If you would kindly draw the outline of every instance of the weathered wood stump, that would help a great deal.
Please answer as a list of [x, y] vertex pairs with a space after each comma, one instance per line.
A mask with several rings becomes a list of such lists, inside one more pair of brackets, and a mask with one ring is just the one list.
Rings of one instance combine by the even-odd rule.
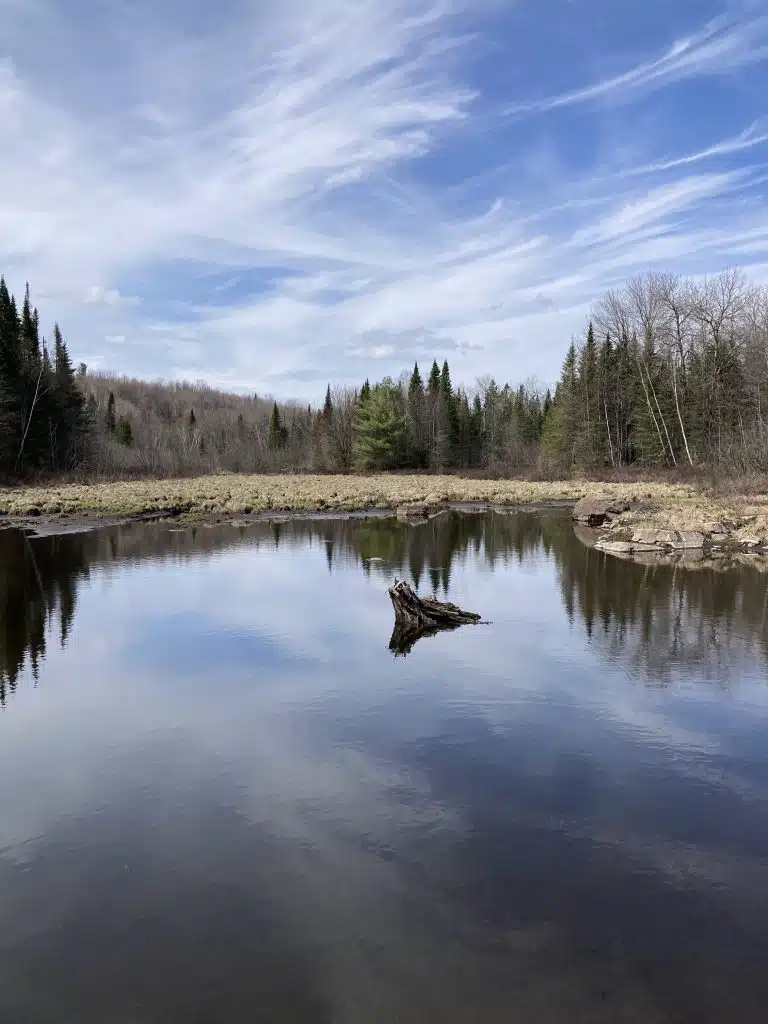
[[464, 611], [454, 604], [441, 602], [431, 598], [419, 598], [406, 581], [396, 581], [389, 591], [395, 614], [395, 624], [389, 647], [397, 655], [405, 655], [409, 653], [416, 641], [426, 636], [431, 636], [443, 630], [451, 630], [465, 624], [475, 624], [481, 621], [481, 615]]

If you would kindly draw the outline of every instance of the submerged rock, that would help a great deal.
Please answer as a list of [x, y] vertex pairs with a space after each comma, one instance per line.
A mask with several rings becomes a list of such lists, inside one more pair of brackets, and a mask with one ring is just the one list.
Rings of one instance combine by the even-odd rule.
[[603, 551], [614, 554], [623, 554], [632, 553], [635, 547], [631, 542], [625, 541], [620, 541], [602, 540], [597, 542], [596, 547]]

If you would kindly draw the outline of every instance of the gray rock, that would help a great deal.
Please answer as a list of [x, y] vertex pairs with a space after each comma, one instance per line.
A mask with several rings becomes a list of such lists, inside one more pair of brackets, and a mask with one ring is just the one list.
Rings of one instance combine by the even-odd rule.
[[704, 547], [704, 537], [702, 533], [691, 531], [682, 531], [677, 534], [677, 539], [672, 545], [674, 549], [681, 550], [699, 549]]
[[713, 533], [710, 535], [710, 539], [713, 544], [722, 544], [727, 542], [728, 538], [728, 534], [719, 532], [717, 533]]
[[621, 554], [627, 554], [633, 552], [633, 545], [631, 542], [621, 541], [601, 541], [595, 546], [599, 549], [608, 553]]
[[633, 533], [632, 540], [634, 543], [641, 544], [655, 544], [658, 531], [654, 529], [640, 528]]
[[748, 535], [749, 536], [744, 536], [739, 540], [744, 546], [753, 547], [759, 546], [761, 542], [760, 538], [756, 536]]
[[639, 544], [650, 544], [656, 547], [674, 547], [678, 539], [677, 533], [673, 531], [644, 528], [637, 529], [632, 537], [633, 541]]
[[575, 506], [573, 512], [573, 520], [593, 526], [598, 526], [605, 522], [607, 518], [621, 514], [629, 509], [629, 503], [607, 496], [587, 497], [580, 500]]
[[632, 547], [633, 552], [659, 552], [662, 550], [659, 545], [655, 543], [635, 542], [633, 540]]
[[679, 534], [675, 531], [669, 530], [659, 530], [656, 535], [656, 542], [661, 545], [669, 547], [677, 547]]

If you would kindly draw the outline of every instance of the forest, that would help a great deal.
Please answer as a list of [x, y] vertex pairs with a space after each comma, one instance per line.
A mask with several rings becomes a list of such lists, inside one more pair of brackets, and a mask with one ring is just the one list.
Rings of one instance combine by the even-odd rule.
[[668, 274], [646, 273], [598, 299], [581, 335], [566, 346], [560, 378], [555, 385], [499, 383], [489, 374], [469, 386], [453, 383], [448, 362], [435, 359], [424, 373], [417, 363], [397, 379], [365, 380], [356, 388], [329, 386], [318, 408], [267, 396], [226, 394], [200, 384], [150, 382], [91, 373], [83, 363], [74, 369], [58, 324], [49, 343], [40, 335], [39, 315], [27, 290], [20, 307], [0, 279], [0, 472], [6, 481], [60, 474], [93, 478], [186, 476], [211, 472], [437, 470], [471, 471], [499, 475], [533, 472], [553, 477], [634, 467], [667, 469], [717, 467], [729, 474], [768, 470], [768, 441], [765, 418], [768, 395], [768, 288], [750, 283], [740, 270], [731, 270], [699, 281]]

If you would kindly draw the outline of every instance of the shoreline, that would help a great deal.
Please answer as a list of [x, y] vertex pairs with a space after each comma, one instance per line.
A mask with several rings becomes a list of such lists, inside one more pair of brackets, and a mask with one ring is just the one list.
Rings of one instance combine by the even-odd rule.
[[[220, 475], [169, 480], [140, 480], [9, 488], [0, 488], [0, 528], [18, 527], [43, 536], [148, 521], [171, 520], [181, 523], [252, 522], [275, 518], [376, 517], [395, 515], [404, 520], [418, 521], [448, 509], [475, 511], [494, 509], [505, 511], [576, 505], [581, 499], [613, 498], [622, 509], [598, 524], [597, 546], [614, 555], [650, 554], [654, 530], [660, 541], [674, 531], [679, 536], [699, 535], [707, 552], [714, 546], [760, 554], [768, 553], [768, 494], [715, 497], [691, 484], [638, 481], [623, 483], [570, 480], [540, 482], [417, 475]], [[664, 543], [655, 546], [664, 554]]]

